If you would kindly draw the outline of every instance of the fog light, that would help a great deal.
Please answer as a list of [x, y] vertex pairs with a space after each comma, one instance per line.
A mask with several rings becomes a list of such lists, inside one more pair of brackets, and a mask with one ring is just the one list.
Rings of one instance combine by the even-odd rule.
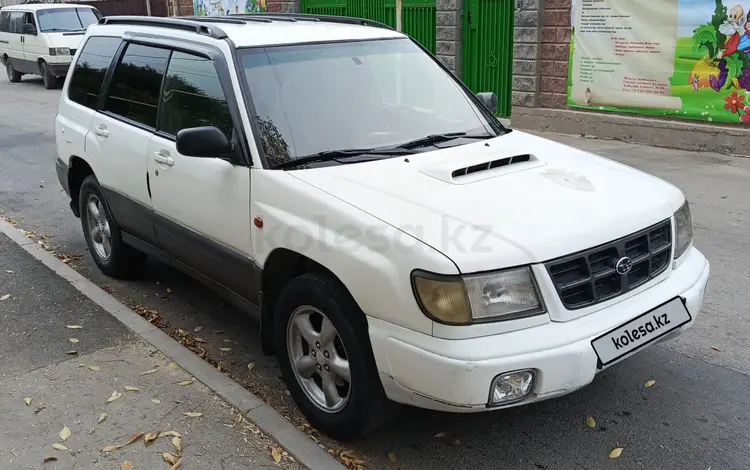
[[512, 372], [504, 373], [495, 377], [492, 381], [489, 398], [488, 407], [503, 405], [521, 400], [527, 397], [533, 391], [535, 383], [535, 372], [532, 370], [521, 370]]

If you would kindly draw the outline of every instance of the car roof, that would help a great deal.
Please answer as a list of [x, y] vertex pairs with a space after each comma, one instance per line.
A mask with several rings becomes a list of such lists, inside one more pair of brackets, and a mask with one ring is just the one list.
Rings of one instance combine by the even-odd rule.
[[[195, 32], [186, 32], [185, 24], [212, 30], [214, 38], [228, 38], [238, 47], [268, 46], [285, 44], [312, 43], [402, 38], [406, 36], [378, 23], [335, 17], [317, 17], [322, 19], [317, 19], [311, 16], [299, 15], [293, 16], [259, 14], [255, 15], [238, 15], [233, 18], [191, 17], [156, 18], [142, 17], [105, 17], [100, 24], [89, 26], [89, 35], [107, 35], [138, 31], [162, 34], [174, 37], [195, 39]], [[170, 27], [170, 23], [181, 27]], [[359, 21], [367, 24], [358, 24]]]
[[4, 6], [2, 8], [3, 11], [19, 10], [28, 11], [33, 11], [45, 9], [53, 9], [86, 8], [96, 8], [89, 5], [83, 4], [79, 4], [67, 3], [63, 4], [55, 3], [44, 4], [40, 3], [34, 3], [32, 4], [16, 4]]

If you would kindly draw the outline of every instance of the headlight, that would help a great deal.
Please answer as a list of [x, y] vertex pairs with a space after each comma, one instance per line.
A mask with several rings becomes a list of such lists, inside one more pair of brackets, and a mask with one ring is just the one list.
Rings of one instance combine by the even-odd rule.
[[440, 323], [460, 325], [498, 320], [507, 320], [545, 313], [530, 267], [524, 267], [504, 271], [460, 277], [441, 277], [419, 272], [413, 273], [413, 285], [418, 302], [424, 313]]
[[675, 246], [674, 259], [679, 258], [691, 246], [693, 239], [693, 227], [691, 214], [688, 202], [686, 200], [683, 205], [675, 214]]
[[49, 51], [51, 56], [58, 56], [71, 55], [70, 52], [71, 52], [69, 48], [50, 48]]

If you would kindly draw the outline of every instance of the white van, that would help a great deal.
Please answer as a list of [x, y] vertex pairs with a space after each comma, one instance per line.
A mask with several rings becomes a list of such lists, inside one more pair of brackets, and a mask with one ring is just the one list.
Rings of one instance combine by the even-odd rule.
[[57, 78], [66, 76], [72, 59], [88, 26], [97, 22], [102, 17], [97, 9], [87, 5], [65, 4], [38, 4], [22, 4], [3, 7], [0, 11], [0, 59], [6, 68], [8, 79], [12, 82], [20, 82], [22, 74], [34, 74], [43, 76], [45, 88], [50, 89], [58, 86]]

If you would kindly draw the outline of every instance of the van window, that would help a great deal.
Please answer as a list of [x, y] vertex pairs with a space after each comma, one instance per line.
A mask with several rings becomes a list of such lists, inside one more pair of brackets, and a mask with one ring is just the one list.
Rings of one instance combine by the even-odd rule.
[[5, 11], [7, 12], [0, 12], [0, 32], [4, 32], [6, 33], [10, 32], [10, 12]]
[[169, 50], [135, 44], [129, 44], [121, 61], [117, 65], [114, 71], [104, 110], [150, 127], [155, 128], [157, 123], [157, 112], [161, 85], [170, 54]]
[[121, 38], [105, 37], [91, 37], [85, 44], [77, 62], [74, 68], [68, 91], [68, 99], [95, 110], [99, 98], [104, 77], [121, 42]]
[[36, 28], [36, 22], [34, 16], [34, 14], [30, 12], [26, 12], [23, 22], [25, 27], [26, 24], [31, 24], [35, 26]]
[[10, 14], [10, 33], [19, 34], [23, 34], [23, 28], [24, 24], [25, 12], [12, 11]]
[[82, 31], [92, 24], [97, 23], [99, 18], [95, 9], [87, 8], [57, 8], [55, 9], [43, 9], [36, 12], [40, 23], [39, 28], [41, 32], [59, 32]]
[[232, 139], [232, 119], [222, 86], [213, 61], [209, 59], [179, 52], [173, 52], [167, 72], [162, 99], [162, 108], [160, 130], [171, 135], [176, 135], [179, 130], [187, 128], [205, 126], [215, 126], [224, 132], [228, 139]]

